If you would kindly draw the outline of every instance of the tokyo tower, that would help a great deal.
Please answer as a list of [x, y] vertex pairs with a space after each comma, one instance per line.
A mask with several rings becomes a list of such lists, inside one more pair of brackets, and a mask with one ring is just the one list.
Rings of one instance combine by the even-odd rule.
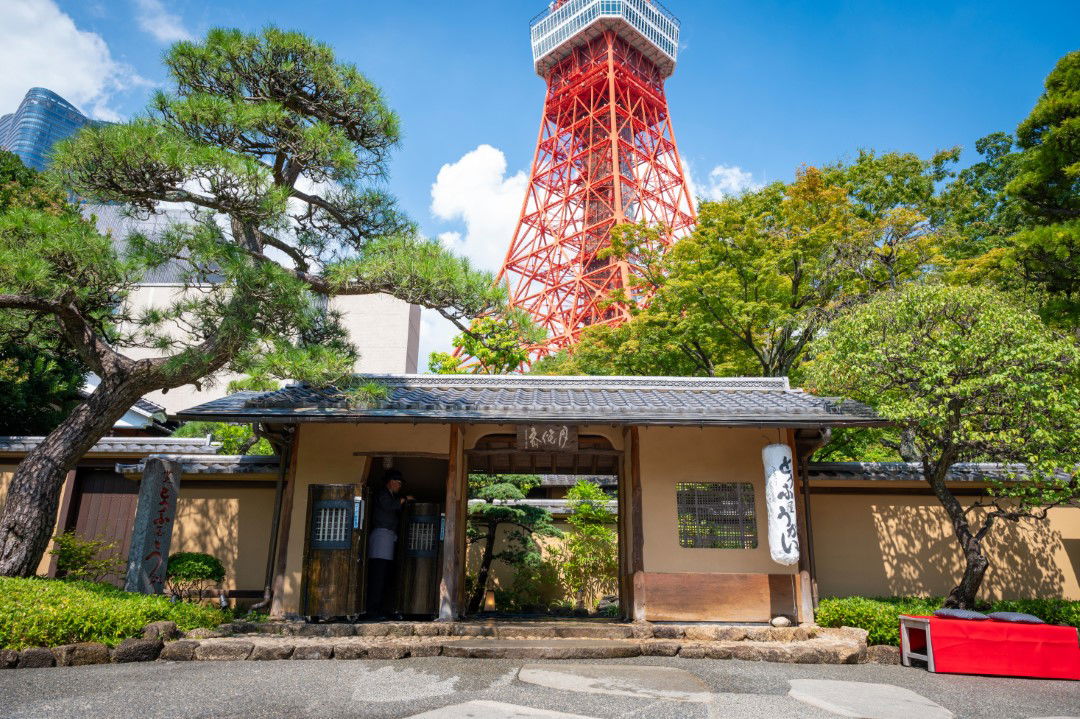
[[597, 256], [610, 245], [610, 232], [617, 224], [643, 222], [664, 227], [662, 242], [666, 247], [689, 231], [696, 218], [679, 157], [664, 90], [664, 80], [674, 72], [680, 25], [675, 17], [653, 0], [558, 0], [530, 22], [535, 71], [547, 81], [547, 91], [531, 175], [518, 224], [498, 278], [509, 284], [511, 304], [529, 312], [549, 333], [547, 344], [535, 349], [538, 356], [572, 345], [586, 326], [620, 323], [629, 318], [627, 307], [609, 300], [612, 292], [623, 289], [629, 297], [635, 262]]

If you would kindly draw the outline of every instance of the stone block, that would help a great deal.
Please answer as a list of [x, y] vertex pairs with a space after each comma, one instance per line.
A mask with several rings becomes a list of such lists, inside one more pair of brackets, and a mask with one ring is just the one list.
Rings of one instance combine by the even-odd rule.
[[548, 639], [560, 636], [557, 632], [556, 626], [548, 625], [501, 625], [495, 627], [495, 637], [502, 639]]
[[394, 622], [392, 623], [384, 623], [388, 630], [387, 636], [400, 637], [408, 637], [413, 635], [413, 624], [404, 622]]
[[715, 642], [704, 646], [705, 657], [711, 659], [731, 659], [733, 656], [733, 648], [732, 643], [725, 643]]
[[56, 660], [53, 654], [49, 649], [41, 647], [32, 647], [19, 651], [16, 668], [38, 668], [51, 667], [56, 664]]
[[298, 636], [305, 637], [327, 637], [331, 636], [330, 631], [330, 627], [334, 625], [322, 624], [305, 624], [299, 628]]
[[427, 623], [419, 623], [414, 625], [413, 632], [414, 636], [445, 636], [450, 635], [451, 627], [448, 623], [432, 622]]
[[369, 644], [354, 642], [344, 642], [334, 645], [333, 658], [340, 660], [350, 660], [365, 659], [370, 648]]
[[320, 644], [297, 645], [292, 652], [291, 660], [326, 660], [332, 657], [334, 648], [332, 644]]
[[209, 629], [209, 628], [200, 627], [184, 632], [183, 633], [183, 639], [200, 640], [220, 638], [224, 636], [224, 634], [218, 631]]
[[696, 659], [701, 659], [706, 657], [706, 649], [704, 645], [682, 645], [679, 650], [678, 656], [683, 658]]
[[282, 635], [287, 633], [287, 629], [292, 625], [281, 622], [264, 622], [254, 624], [254, 633], [269, 635]]
[[235, 633], [234, 626], [232, 622], [226, 622], [218, 625], [217, 630], [222, 636], [227, 637], [231, 636]]
[[675, 641], [655, 640], [646, 640], [641, 643], [642, 653], [645, 656], [664, 656], [669, 657], [678, 655], [681, 646], [679, 642]]
[[252, 653], [254, 645], [251, 641], [236, 640], [230, 641], [222, 640], [214, 641], [203, 641], [195, 650], [195, 659], [201, 661], [218, 661], [245, 660]]
[[453, 636], [470, 637], [493, 637], [496, 633], [496, 627], [492, 625], [466, 624], [457, 624], [453, 630]]
[[716, 640], [718, 632], [721, 628], [713, 625], [694, 625], [686, 627], [684, 631], [685, 639], [693, 641], [712, 641]]
[[0, 669], [9, 668], [14, 668], [19, 660], [19, 652], [16, 650], [4, 649], [0, 651]]
[[415, 658], [422, 657], [430, 657], [439, 656], [442, 651], [442, 645], [434, 643], [417, 644], [408, 646], [408, 655]]
[[378, 645], [369, 647], [366, 654], [366, 658], [371, 659], [393, 660], [405, 658], [408, 654], [408, 647], [401, 645]]
[[163, 648], [163, 642], [159, 639], [130, 638], [125, 640], [112, 650], [112, 662], [117, 663], [123, 663], [153, 661], [157, 659]]
[[630, 625], [631, 636], [636, 639], [649, 639], [654, 637], [653, 628], [651, 624], [643, 622], [636, 622]]
[[381, 623], [366, 623], [355, 625], [354, 632], [356, 636], [369, 637], [383, 637], [389, 635], [389, 627]]
[[179, 631], [175, 622], [166, 620], [149, 623], [143, 629], [142, 635], [144, 639], [159, 639], [165, 641], [176, 639], [179, 635]]
[[92, 642], [86, 642], [51, 648], [58, 666], [78, 666], [96, 664], [110, 663], [110, 652], [108, 647], [102, 643]]
[[331, 637], [350, 637], [356, 635], [355, 625], [344, 623], [326, 625], [326, 636]]
[[680, 639], [685, 637], [685, 627], [681, 625], [667, 625], [660, 624], [652, 626], [653, 637], [660, 639]]
[[562, 638], [616, 639], [625, 639], [633, 637], [633, 633], [630, 627], [624, 625], [606, 624], [583, 624], [555, 626], [555, 636]]
[[775, 629], [771, 627], [751, 627], [746, 629], [746, 638], [748, 641], [759, 642], [763, 642], [774, 641], [774, 633]]
[[748, 630], [744, 627], [722, 626], [716, 628], [715, 640], [720, 641], [743, 641], [747, 639]]
[[867, 648], [866, 660], [871, 663], [899, 665], [901, 661], [901, 655], [899, 647], [887, 645], [872, 645]]
[[163, 648], [158, 658], [163, 661], [193, 661], [196, 649], [200, 642], [182, 639], [180, 640], [166, 643]]
[[231, 623], [230, 622], [231, 632], [235, 634], [245, 634], [256, 633], [258, 630], [258, 626], [255, 622], [241, 621], [235, 621]]
[[284, 660], [290, 658], [294, 651], [294, 647], [293, 643], [279, 642], [271, 643], [256, 643], [248, 657], [249, 660], [254, 661]]

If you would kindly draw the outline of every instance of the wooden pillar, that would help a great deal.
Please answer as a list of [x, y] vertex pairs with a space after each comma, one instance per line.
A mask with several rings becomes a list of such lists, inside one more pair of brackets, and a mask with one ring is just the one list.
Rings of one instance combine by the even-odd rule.
[[633, 584], [632, 599], [633, 603], [631, 617], [633, 621], [645, 621], [646, 615], [644, 583], [644, 575], [642, 483], [640, 460], [640, 436], [639, 427], [633, 425], [630, 432], [630, 496], [629, 500], [631, 540], [630, 569]]
[[277, 532], [273, 574], [271, 588], [272, 598], [269, 615], [274, 619], [283, 619], [285, 614], [284, 604], [285, 600], [285, 578], [287, 567], [289, 541], [296, 483], [296, 472], [300, 446], [301, 428], [297, 425], [291, 441], [289, 453], [289, 464], [286, 473]]
[[[76, 470], [71, 470], [67, 472], [62, 490], [60, 504], [53, 536], [66, 532], [69, 525], [71, 506], [75, 488], [76, 478]], [[51, 578], [56, 578], [58, 559], [57, 554], [51, 554], [48, 565], [47, 576]]]
[[787, 437], [799, 476], [799, 480], [796, 484], [802, 500], [797, 514], [801, 515], [800, 528], [800, 553], [795, 597], [799, 622], [811, 623], [815, 622], [816, 592], [816, 579], [814, 571], [809, 489], [807, 479], [807, 466], [808, 456], [805, 450], [795, 438], [795, 430], [787, 430]]
[[467, 472], [464, 465], [463, 440], [462, 433], [458, 425], [451, 425], [450, 431], [448, 468], [445, 497], [445, 517], [442, 567], [439, 588], [439, 621], [454, 621], [462, 615], [464, 604], [465, 536], [467, 499], [466, 478]]

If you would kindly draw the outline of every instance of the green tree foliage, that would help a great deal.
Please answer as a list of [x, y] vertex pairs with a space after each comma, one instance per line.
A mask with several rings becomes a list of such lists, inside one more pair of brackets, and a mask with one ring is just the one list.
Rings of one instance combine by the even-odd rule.
[[1007, 185], [1006, 192], [1019, 200], [1025, 211], [1037, 225], [1021, 230], [1011, 238], [1011, 254], [1027, 279], [1046, 289], [1059, 302], [1050, 309], [1068, 313], [1073, 323], [1080, 308], [1080, 50], [1063, 56], [1046, 79], [1045, 91], [1029, 115], [1017, 128], [1017, 144], [1021, 151], [1016, 175]]
[[[79, 400], [86, 368], [76, 352], [66, 343], [54, 324], [25, 311], [0, 309], [0, 405], [5, 409], [0, 415], [0, 435], [45, 435], [55, 427]], [[62, 192], [50, 187], [37, 172], [24, 166], [16, 155], [0, 149], [0, 229], [27, 216], [39, 213], [63, 217], [72, 222], [79, 222], [77, 210], [66, 203]], [[7, 267], [7, 247], [0, 245], [0, 265]]]
[[[1075, 439], [1080, 428], [1080, 350], [1045, 327], [1034, 312], [1024, 308], [1009, 296], [990, 288], [911, 285], [881, 295], [833, 321], [814, 345], [815, 356], [807, 371], [811, 389], [864, 401], [900, 430], [909, 432], [926, 480], [946, 511], [965, 562], [963, 577], [947, 598], [951, 606], [972, 607], [988, 563], [984, 548], [985, 537], [998, 522], [1044, 519], [1050, 507], [1080, 502], [1080, 486], [1072, 469], [1080, 465], [1080, 448]], [[998, 462], [1016, 466], [1017, 481], [995, 483], [987, 497], [964, 507], [945, 483], [949, 466], [962, 461]]]
[[[788, 376], [797, 370], [808, 344], [835, 313], [884, 289], [893, 288], [933, 271], [943, 260], [940, 250], [946, 239], [934, 183], [945, 179], [956, 149], [925, 160], [909, 154], [862, 152], [853, 163], [801, 170], [792, 184], [777, 183], [718, 202], [703, 202], [694, 234], [677, 242], [666, 254], [659, 250], [656, 227], [630, 226], [615, 230], [611, 255], [639, 267], [641, 276], [630, 297], [612, 297], [612, 301], [630, 303], [634, 318], [625, 327], [588, 329], [569, 358], [556, 358], [536, 368], [545, 372], [577, 371], [592, 374], [675, 374], [717, 376], [743, 375]], [[652, 298], [647, 308], [639, 308], [637, 298]]]
[[[537, 570], [543, 562], [542, 552], [536, 541], [538, 537], [556, 537], [562, 534], [553, 526], [550, 512], [542, 508], [519, 504], [518, 500], [525, 499], [528, 490], [539, 483], [539, 478], [532, 475], [469, 475], [469, 497], [483, 502], [470, 502], [467, 532], [467, 539], [470, 544], [482, 542], [478, 576], [472, 594], [467, 603], [467, 613], [474, 614], [480, 611], [489, 582], [493, 562], [500, 561], [516, 569]], [[501, 539], [500, 550], [496, 551], [497, 539]]]
[[[199, 382], [226, 368], [263, 377], [289, 377], [324, 384], [350, 383], [356, 352], [325, 300], [329, 295], [384, 293], [440, 312], [464, 330], [472, 317], [500, 311], [505, 290], [436, 243], [419, 238], [382, 188], [389, 156], [400, 137], [399, 122], [376, 87], [353, 66], [339, 62], [330, 48], [301, 34], [271, 28], [257, 34], [213, 29], [202, 42], [178, 42], [164, 56], [170, 87], [155, 96], [147, 115], [126, 123], [86, 129], [55, 148], [53, 172], [65, 188], [88, 200], [122, 204], [138, 217], [155, 213], [162, 202], [186, 203], [191, 221], [173, 224], [158, 237], [128, 237], [124, 254], [74, 215], [26, 209], [7, 214], [0, 225], [0, 247], [5, 273], [0, 279], [0, 309], [24, 311], [53, 324], [101, 383], [19, 466], [0, 517], [0, 574], [32, 574], [47, 543], [65, 471], [144, 393]], [[177, 265], [187, 288], [164, 305], [135, 313], [123, 302], [133, 284], [149, 270], [168, 263]], [[358, 385], [357, 397], [371, 397], [371, 387]]]
[[501, 374], [517, 371], [527, 362], [532, 347], [541, 342], [546, 337], [543, 329], [534, 323], [530, 316], [520, 308], [512, 308], [498, 314], [480, 317], [474, 320], [469, 327], [454, 338], [453, 343], [460, 351], [459, 355], [434, 351], [429, 358], [429, 371], [438, 374]]
[[573, 598], [577, 609], [592, 609], [603, 596], [618, 593], [618, 551], [616, 526], [617, 516], [606, 507], [610, 499], [597, 484], [582, 479], [566, 493], [572, 511], [568, 519], [571, 528], [555, 555], [563, 583]]

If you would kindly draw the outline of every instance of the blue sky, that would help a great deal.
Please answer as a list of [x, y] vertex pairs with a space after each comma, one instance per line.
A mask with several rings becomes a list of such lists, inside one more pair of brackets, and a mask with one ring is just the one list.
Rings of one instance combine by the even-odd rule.
[[[1042, 2], [891, 2], [671, 0], [665, 4], [683, 21], [679, 65], [666, 86], [678, 142], [700, 195], [792, 176], [798, 165], [830, 162], [864, 148], [929, 152], [954, 145], [969, 147], [987, 132], [1015, 129], [1039, 95], [1043, 79], [1063, 53], [1080, 48], [1080, 2], [1069, 0]], [[0, 112], [10, 111], [28, 86], [43, 83], [100, 117], [123, 118], [139, 111], [155, 86], [166, 80], [158, 59], [169, 41], [223, 25], [253, 30], [269, 23], [306, 32], [334, 47], [341, 59], [354, 63], [385, 91], [388, 102], [401, 116], [405, 139], [393, 162], [388, 185], [428, 235], [437, 236], [486, 267], [496, 267], [509, 240], [534, 146], [544, 87], [531, 68], [527, 20], [546, 5], [544, 0], [368, 2], [360, 0], [169, 0], [1, 0], [5, 15], [18, 14], [19, 22], [0, 23]], [[448, 329], [425, 317], [423, 352], [446, 342]]]

